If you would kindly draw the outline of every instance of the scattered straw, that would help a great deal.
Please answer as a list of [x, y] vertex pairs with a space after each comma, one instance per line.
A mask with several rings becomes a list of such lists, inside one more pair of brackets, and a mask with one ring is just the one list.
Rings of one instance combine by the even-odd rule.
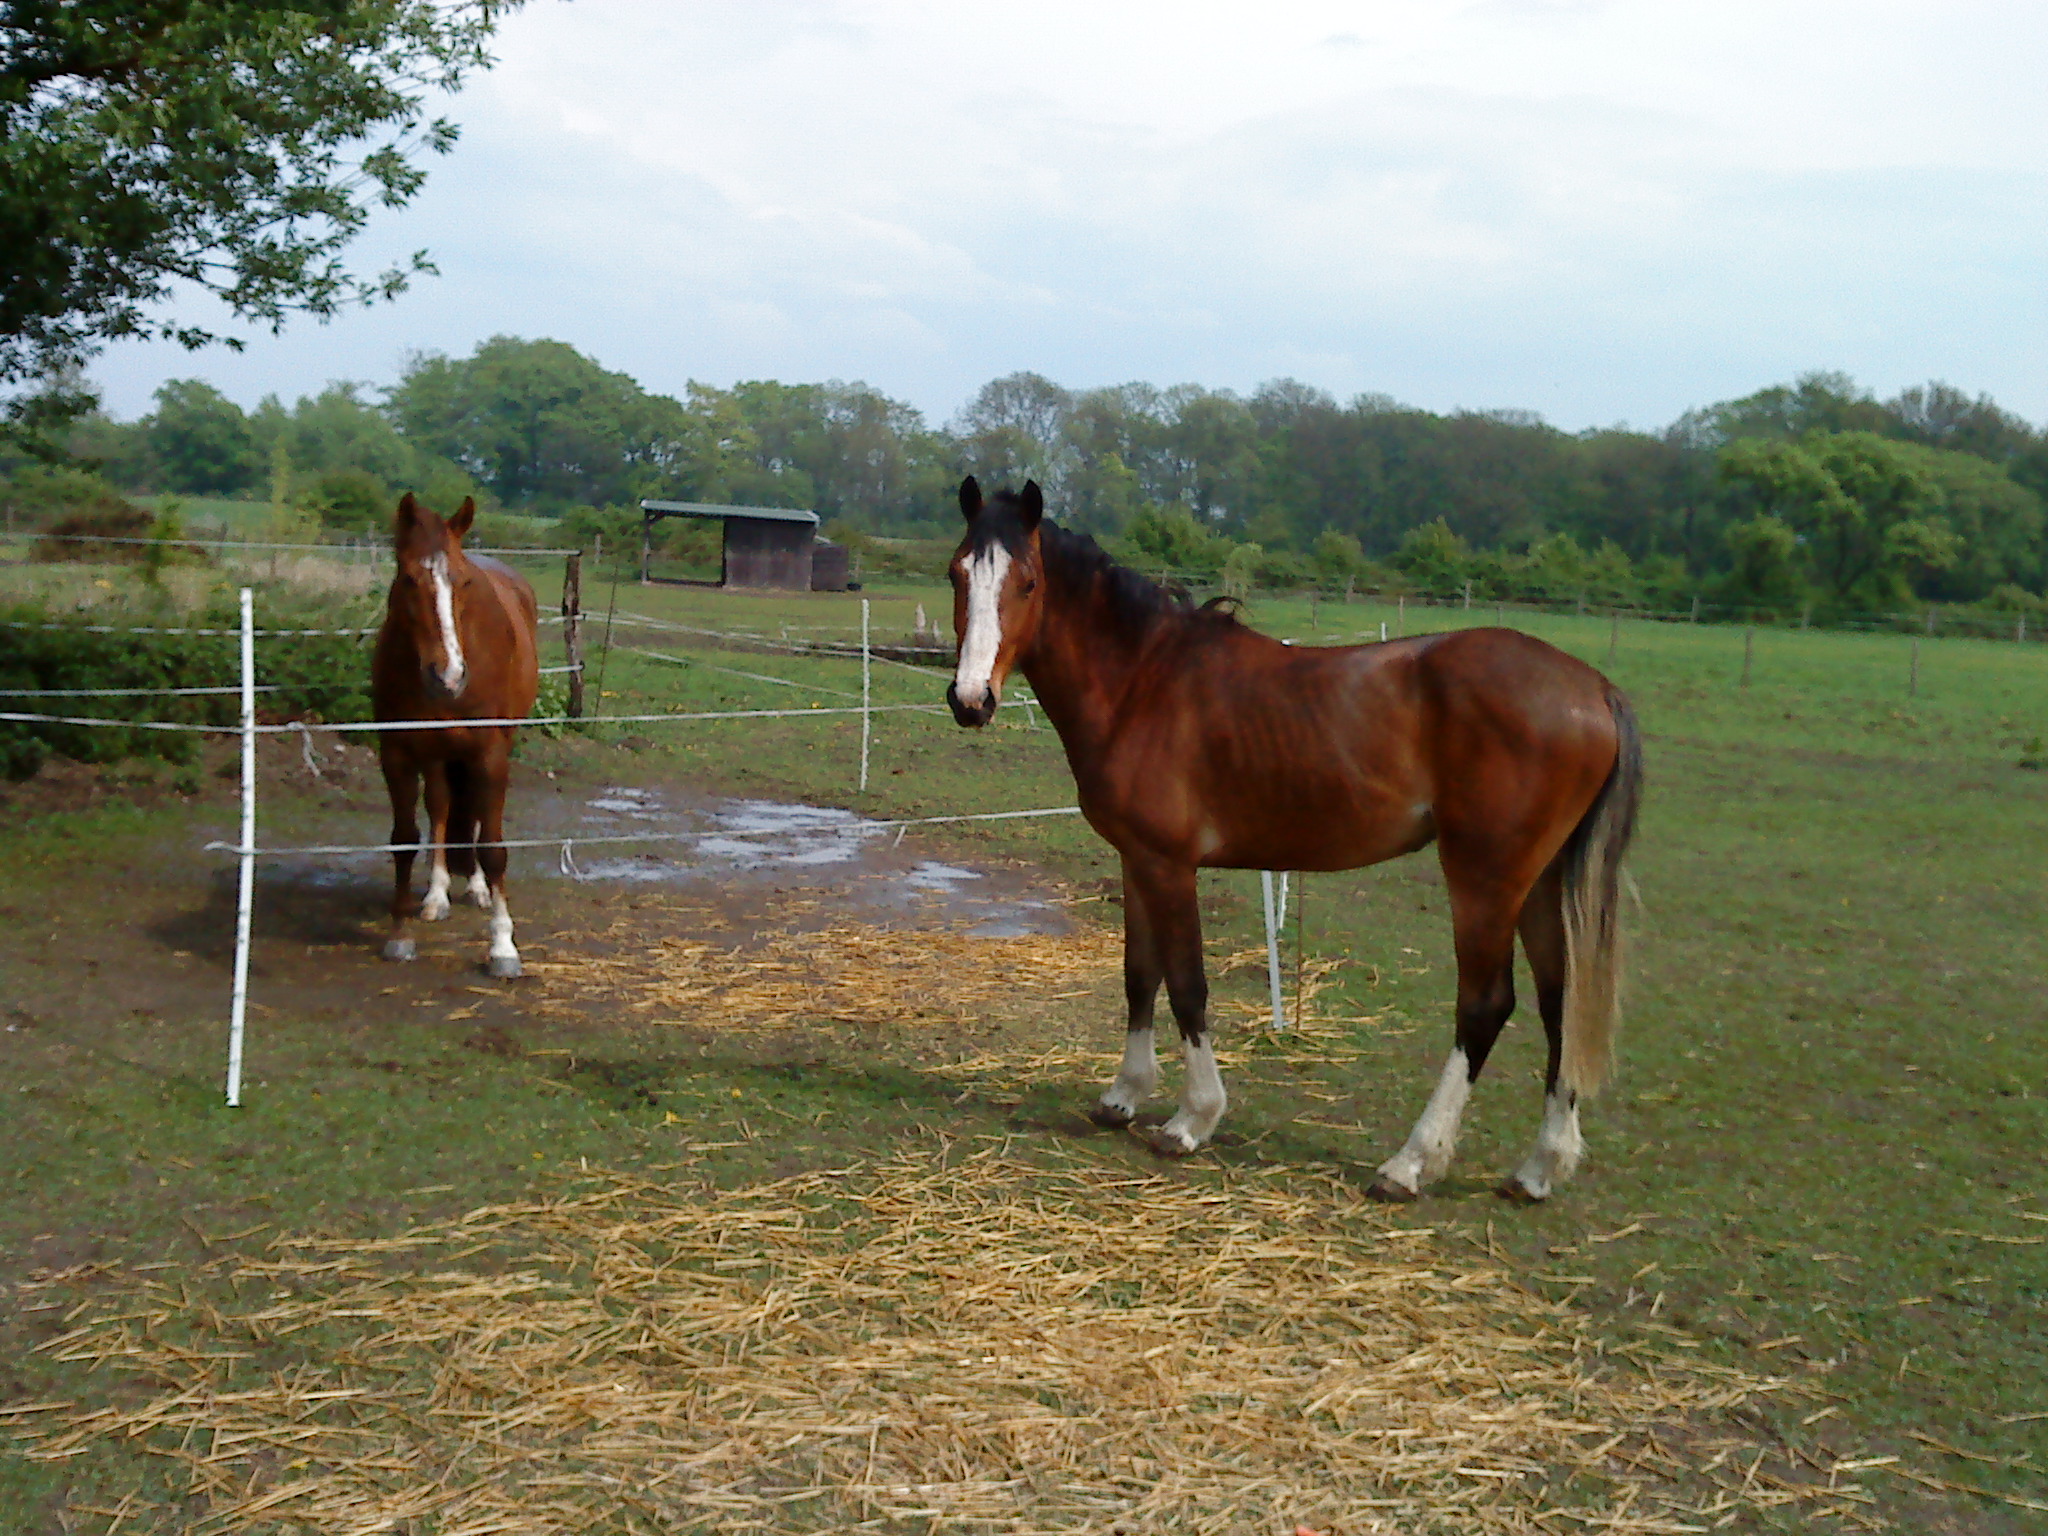
[[[842, 920], [807, 929], [820, 904], [781, 893], [753, 923], [745, 944], [715, 934], [726, 925], [716, 908], [682, 899], [640, 904], [601, 930], [557, 935], [553, 959], [527, 962], [541, 986], [540, 1011], [634, 1015], [650, 1023], [692, 1026], [739, 1037], [769, 1034], [797, 1025], [860, 1030], [873, 1051], [878, 1033], [908, 1043], [922, 1070], [953, 1078], [1095, 1079], [1112, 1070], [1120, 1047], [1122, 934], [1105, 927], [1079, 923], [1067, 934], [991, 937], [952, 927], [893, 928]], [[1258, 968], [1257, 986], [1212, 993], [1220, 1066], [1239, 1071], [1258, 1056], [1307, 1056], [1323, 1063], [1362, 1059], [1359, 1026], [1370, 1025], [1375, 1035], [1399, 1035], [1411, 1028], [1384, 1015], [1337, 1012], [1343, 960], [1311, 957], [1300, 974], [1301, 999], [1283, 1035], [1268, 1031], [1263, 949], [1249, 949], [1211, 961], [1219, 979]], [[932, 1051], [934, 1026], [990, 1026], [974, 1046], [949, 1039], [946, 1055]], [[663, 924], [688, 931], [658, 933]]]
[[[792, 1531], [1243, 1532], [1682, 1532], [1788, 1504], [1865, 1523], [1870, 1496], [1848, 1476], [1801, 1484], [1734, 1427], [1732, 1413], [1789, 1385], [1635, 1347], [1601, 1346], [1586, 1323], [1309, 1170], [1146, 1176], [1069, 1154], [1029, 1161], [993, 1140], [914, 1147], [869, 1164], [723, 1192], [608, 1174], [551, 1201], [494, 1207], [382, 1242], [287, 1237], [184, 1276], [131, 1276], [44, 1350], [101, 1366], [98, 1403], [23, 1405], [0, 1425], [41, 1461], [145, 1449], [169, 1472], [121, 1507], [126, 1531], [519, 1533]], [[44, 1281], [58, 1301], [82, 1281]]]
[[[1089, 926], [1064, 935], [983, 936], [951, 928], [894, 929], [841, 920], [810, 931], [766, 931], [744, 945], [679, 934], [649, 935], [647, 917], [636, 912], [597, 933], [562, 936], [555, 948], [598, 946], [569, 958], [531, 963], [527, 968], [542, 981], [548, 1003], [584, 1007], [597, 1002], [641, 1015], [647, 1022], [680, 1023], [734, 1033], [772, 1033], [800, 1019], [866, 1025], [962, 1022], [1095, 985], [1119, 972], [1122, 936]], [[784, 901], [775, 915], [786, 921], [816, 904]], [[698, 910], [671, 902], [662, 910], [690, 915]]]

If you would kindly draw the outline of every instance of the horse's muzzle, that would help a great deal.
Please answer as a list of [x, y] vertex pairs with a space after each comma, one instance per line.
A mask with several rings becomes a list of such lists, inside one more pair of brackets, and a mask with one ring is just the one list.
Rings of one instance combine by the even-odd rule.
[[965, 704], [959, 697], [956, 685], [950, 683], [946, 692], [946, 700], [957, 723], [964, 727], [978, 728], [986, 725], [992, 719], [997, 707], [997, 697], [992, 687], [987, 690], [979, 703], [974, 705]]

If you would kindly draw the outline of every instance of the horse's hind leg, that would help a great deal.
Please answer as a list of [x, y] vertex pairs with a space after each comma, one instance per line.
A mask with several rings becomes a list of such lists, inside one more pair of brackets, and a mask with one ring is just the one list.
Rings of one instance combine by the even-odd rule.
[[391, 908], [391, 928], [382, 955], [388, 961], [408, 961], [415, 958], [416, 948], [408, 930], [411, 907], [410, 883], [418, 836], [416, 806], [419, 790], [419, 770], [403, 750], [386, 747], [381, 752], [381, 763], [393, 812], [390, 842], [393, 846], [394, 890]]
[[1128, 1125], [1157, 1087], [1159, 1075], [1154, 1036], [1154, 1012], [1162, 975], [1156, 942], [1146, 911], [1141, 887], [1126, 864], [1124, 885], [1125, 931], [1124, 963], [1127, 1028], [1123, 1057], [1116, 1077], [1089, 1115], [1098, 1124], [1114, 1128]]
[[1492, 884], [1462, 889], [1446, 858], [1446, 877], [1451, 889], [1458, 974], [1456, 1041], [1428, 1104], [1401, 1150], [1381, 1166], [1370, 1193], [1378, 1199], [1409, 1202], [1449, 1168], [1468, 1095], [1513, 1008], [1513, 942], [1519, 899], [1510, 901]]
[[1519, 928], [1534, 980], [1548, 1047], [1545, 1083], [1545, 1111], [1537, 1142], [1515, 1173], [1500, 1188], [1506, 1198], [1533, 1201], [1545, 1199], [1574, 1173], [1583, 1151], [1576, 1095], [1560, 1085], [1567, 952], [1559, 869], [1553, 864], [1525, 902]]
[[445, 919], [449, 911], [448, 894], [450, 879], [447, 857], [447, 846], [451, 801], [447, 764], [440, 761], [430, 761], [423, 766], [424, 794], [432, 853], [432, 862], [427, 891], [420, 908], [420, 916], [424, 921], [435, 922]]
[[481, 871], [487, 879], [491, 899], [490, 944], [485, 968], [490, 976], [515, 979], [524, 972], [513, 938], [513, 928], [505, 893], [507, 852], [503, 845], [503, 811], [509, 783], [509, 742], [494, 747], [470, 769], [479, 815], [476, 855]]

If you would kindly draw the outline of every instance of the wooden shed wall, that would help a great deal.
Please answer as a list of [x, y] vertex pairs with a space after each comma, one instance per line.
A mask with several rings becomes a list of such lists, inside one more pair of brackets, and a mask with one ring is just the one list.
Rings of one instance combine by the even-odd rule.
[[724, 521], [723, 560], [723, 583], [729, 587], [807, 591], [811, 589], [813, 528], [809, 524], [735, 518]]

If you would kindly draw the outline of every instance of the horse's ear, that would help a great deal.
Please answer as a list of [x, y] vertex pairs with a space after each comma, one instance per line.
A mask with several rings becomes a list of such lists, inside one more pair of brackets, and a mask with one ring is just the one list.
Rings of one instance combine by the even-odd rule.
[[1044, 508], [1042, 492], [1035, 480], [1027, 480], [1019, 497], [1020, 519], [1024, 532], [1029, 533], [1037, 527], [1042, 517]]
[[459, 540], [468, 532], [473, 523], [476, 511], [476, 505], [473, 497], [465, 497], [459, 508], [447, 521], [446, 526], [450, 535]]
[[971, 523], [982, 509], [983, 503], [982, 493], [975, 476], [969, 475], [961, 483], [958, 494], [961, 511], [964, 519]]
[[413, 493], [407, 492], [401, 499], [396, 509], [394, 520], [395, 532], [402, 533], [417, 523], [420, 513], [419, 503]]

